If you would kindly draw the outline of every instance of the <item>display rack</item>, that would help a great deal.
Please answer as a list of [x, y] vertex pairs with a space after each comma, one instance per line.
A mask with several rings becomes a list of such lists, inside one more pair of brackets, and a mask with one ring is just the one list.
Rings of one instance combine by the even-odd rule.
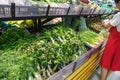
[[79, 16], [100, 16], [104, 14], [109, 15], [109, 14], [113, 14], [114, 13], [113, 9], [112, 11], [104, 10], [103, 9], [97, 10], [97, 8], [95, 7], [93, 8], [89, 6], [77, 6], [77, 8], [72, 7], [74, 6], [64, 7], [51, 7], [50, 5], [46, 6], [19, 6], [14, 4], [16, 3], [11, 3], [11, 5], [0, 5], [0, 20], [11, 20], [30, 19], [42, 18], [46, 18], [53, 17], [51, 18], [59, 17], [63, 17], [70, 16], [74, 17]]

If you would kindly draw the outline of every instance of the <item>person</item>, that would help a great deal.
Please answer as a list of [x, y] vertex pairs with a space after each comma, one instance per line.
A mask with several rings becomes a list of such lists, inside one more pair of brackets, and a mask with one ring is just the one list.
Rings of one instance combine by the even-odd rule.
[[[110, 21], [106, 21], [103, 25], [104, 27], [108, 27], [110, 28], [109, 31], [110, 32], [107, 43], [104, 50], [100, 60], [100, 63], [99, 63], [101, 67], [101, 71], [100, 80], [107, 80], [107, 78], [111, 72], [116, 71], [120, 71], [120, 12], [116, 13]], [[114, 0], [117, 8], [120, 10], [120, 0]]]

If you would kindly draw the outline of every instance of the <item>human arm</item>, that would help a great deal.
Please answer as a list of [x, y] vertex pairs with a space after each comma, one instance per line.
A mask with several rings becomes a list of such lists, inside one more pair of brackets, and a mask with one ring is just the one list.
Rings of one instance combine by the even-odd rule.
[[103, 20], [103, 23], [102, 21], [103, 24], [101, 25], [107, 28], [112, 27], [118, 27], [120, 24], [120, 12], [118, 12], [118, 13], [114, 15], [114, 17], [110, 20], [106, 19], [108, 20]]
[[102, 25], [103, 27], [108, 28], [112, 27], [111, 23], [110, 22], [109, 20], [108, 22], [104, 22]]

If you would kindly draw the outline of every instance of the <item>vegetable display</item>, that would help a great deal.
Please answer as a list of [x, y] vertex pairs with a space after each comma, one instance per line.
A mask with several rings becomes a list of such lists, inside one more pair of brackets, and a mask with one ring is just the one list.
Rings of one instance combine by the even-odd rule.
[[86, 52], [84, 45], [86, 42], [92, 44], [94, 44], [94, 42], [97, 42], [100, 38], [99, 34], [98, 34], [87, 29], [76, 33], [76, 31], [62, 24], [57, 26], [56, 26], [51, 29], [48, 30], [46, 29], [41, 32], [39, 36], [32, 35], [26, 32], [23, 28], [19, 28], [13, 27], [9, 28], [4, 32], [0, 35], [0, 62], [0, 79], [7, 80], [14, 80], [21, 79], [19, 80], [32, 79], [30, 78], [37, 79], [39, 75], [39, 79], [45, 80], [53, 74], [58, 71], [65, 66], [79, 57]]

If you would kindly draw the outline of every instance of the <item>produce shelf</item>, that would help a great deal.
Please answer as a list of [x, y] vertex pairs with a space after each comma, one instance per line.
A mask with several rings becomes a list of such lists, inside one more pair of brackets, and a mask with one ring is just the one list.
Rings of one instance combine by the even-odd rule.
[[86, 80], [87, 80], [95, 70], [98, 66], [98, 64], [100, 56], [101, 53], [99, 53], [100, 47], [101, 49], [101, 44], [98, 46], [93, 48], [83, 55], [76, 60], [72, 62], [56, 73], [46, 80], [83, 80], [81, 79]]
[[69, 7], [51, 7], [50, 5], [46, 6], [19, 6], [14, 4], [16, 3], [11, 3], [11, 5], [0, 5], [0, 20], [18, 20], [29, 19], [44, 18], [63, 17], [70, 16], [74, 17], [81, 16], [100, 16], [104, 14], [108, 15], [110, 14], [114, 14], [115, 11], [111, 10], [113, 11], [110, 12], [106, 10], [106, 13], [105, 10], [99, 9], [101, 10], [97, 10], [95, 6], [95, 8], [93, 8], [89, 6], [83, 6], [79, 7], [79, 5], [77, 6], [75, 5], [71, 6], [73, 5], [69, 5]]

